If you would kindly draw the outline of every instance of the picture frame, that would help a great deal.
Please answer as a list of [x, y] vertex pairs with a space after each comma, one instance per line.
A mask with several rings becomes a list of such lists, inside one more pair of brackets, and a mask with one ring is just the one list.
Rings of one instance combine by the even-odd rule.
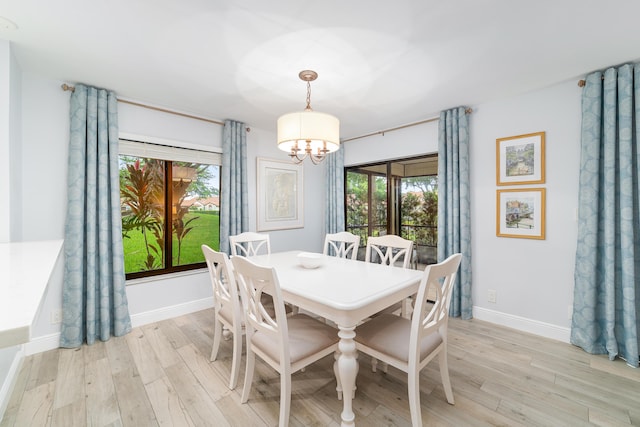
[[498, 186], [510, 185], [541, 184], [545, 182], [545, 131], [496, 139], [496, 182]]
[[525, 189], [509, 189], [497, 190], [496, 201], [496, 235], [499, 237], [507, 237], [545, 240], [545, 210], [546, 188], [527, 188]]
[[288, 162], [263, 158], [257, 158], [257, 231], [264, 231], [299, 228], [304, 227], [303, 204], [303, 168], [301, 164], [295, 164]]

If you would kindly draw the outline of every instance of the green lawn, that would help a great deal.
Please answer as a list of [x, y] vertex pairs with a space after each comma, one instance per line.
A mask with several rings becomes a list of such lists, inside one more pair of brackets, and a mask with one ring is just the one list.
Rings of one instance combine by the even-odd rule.
[[[182, 243], [180, 261], [180, 265], [204, 262], [204, 258], [200, 246], [205, 243], [217, 251], [219, 248], [219, 214], [193, 212], [185, 215], [185, 221], [193, 217], [199, 217], [190, 224], [194, 229], [186, 236]], [[128, 273], [145, 270], [144, 264], [147, 254], [142, 233], [137, 231], [133, 231], [129, 233], [129, 238], [124, 238], [123, 242], [125, 258], [125, 272]], [[173, 263], [177, 264], [178, 243], [174, 235], [173, 242], [173, 250], [174, 252]], [[150, 243], [155, 243], [153, 236], [148, 236]], [[157, 260], [155, 268], [162, 268]], [[156, 258], [160, 257], [151, 252]]]

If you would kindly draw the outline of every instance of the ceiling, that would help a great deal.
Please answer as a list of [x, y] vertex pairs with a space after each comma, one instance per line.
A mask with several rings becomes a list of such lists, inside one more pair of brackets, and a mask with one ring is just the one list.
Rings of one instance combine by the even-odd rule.
[[276, 1], [254, 0], [0, 0], [0, 15], [18, 25], [13, 31], [0, 26], [0, 39], [11, 40], [14, 57], [23, 71], [71, 83], [83, 83], [115, 90], [120, 97], [219, 120], [233, 119], [273, 132], [278, 115], [305, 109], [306, 84], [297, 78], [300, 70], [313, 69], [320, 75], [311, 85], [313, 110], [334, 114], [341, 120], [341, 139], [349, 138], [433, 117], [442, 110], [462, 105], [471, 106], [535, 90], [564, 81], [581, 78], [588, 72], [640, 59], [639, 0], [446, 0], [414, 0], [374, 1], [368, 0]]

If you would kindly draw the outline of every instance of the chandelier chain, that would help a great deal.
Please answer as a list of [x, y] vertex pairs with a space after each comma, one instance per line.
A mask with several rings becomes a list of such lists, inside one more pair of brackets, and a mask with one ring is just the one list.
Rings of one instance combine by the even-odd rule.
[[311, 88], [310, 81], [307, 81], [307, 89], [306, 106], [305, 110], [309, 110], [308, 111], [312, 110], [310, 103], [311, 95]]

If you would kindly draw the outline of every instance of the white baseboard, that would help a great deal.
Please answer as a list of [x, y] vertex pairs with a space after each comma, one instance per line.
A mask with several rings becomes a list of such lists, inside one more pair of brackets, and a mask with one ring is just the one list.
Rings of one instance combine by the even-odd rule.
[[15, 386], [18, 376], [21, 367], [25, 356], [24, 351], [24, 346], [21, 346], [20, 350], [15, 355], [4, 382], [0, 388], [0, 420], [2, 420], [9, 403], [10, 398]]
[[176, 305], [131, 315], [132, 326], [137, 327], [156, 322], [180, 316], [213, 307], [213, 297], [210, 297], [192, 301]]
[[60, 343], [60, 332], [55, 333], [32, 338], [30, 342], [24, 344], [25, 348], [25, 356], [28, 356], [58, 348]]
[[[156, 322], [180, 316], [213, 307], [213, 297], [209, 297], [203, 299], [191, 301], [176, 305], [131, 315], [132, 327], [137, 327]], [[25, 355], [27, 356], [38, 353], [58, 348], [60, 341], [60, 333], [57, 333], [34, 338], [30, 342], [25, 344]]]
[[495, 311], [480, 307], [473, 306], [473, 316], [474, 318], [514, 329], [530, 333], [544, 337], [568, 343], [570, 342], [570, 328], [561, 327], [543, 322], [509, 314]]

